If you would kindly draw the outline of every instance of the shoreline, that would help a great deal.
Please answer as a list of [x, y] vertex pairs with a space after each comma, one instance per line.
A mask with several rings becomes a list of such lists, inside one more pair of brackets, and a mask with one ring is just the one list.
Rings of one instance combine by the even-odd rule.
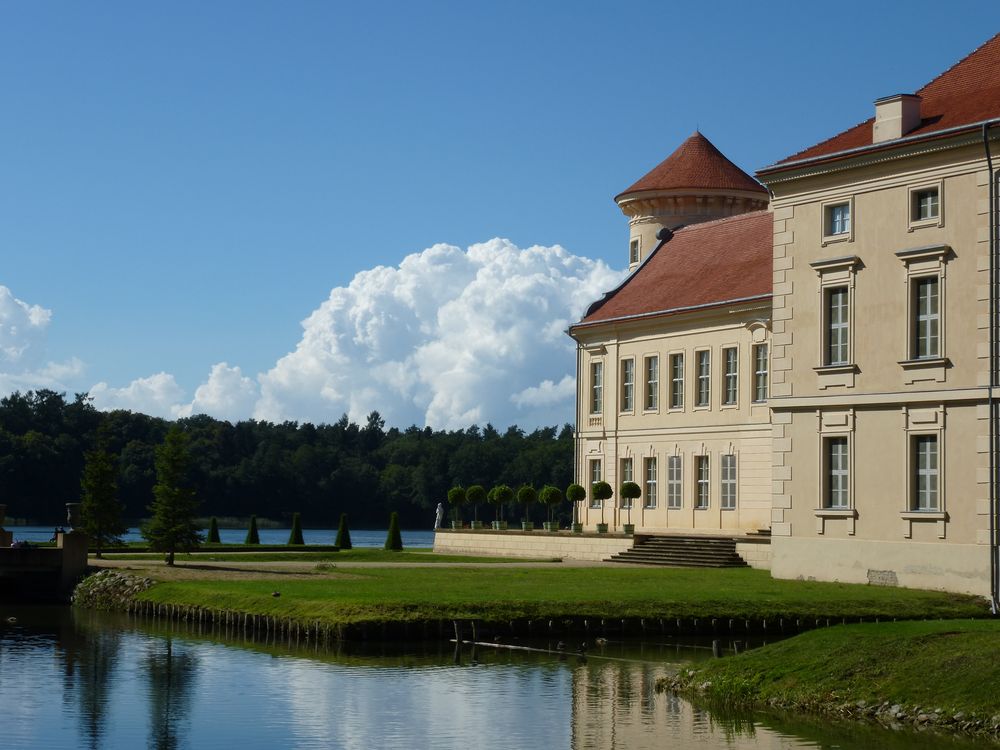
[[659, 681], [655, 689], [671, 691], [707, 707], [792, 712], [878, 725], [888, 730], [915, 729], [1000, 741], [1000, 667], [994, 666], [990, 657], [1000, 645], [1000, 624], [995, 620], [940, 620], [841, 626], [827, 631], [812, 631], [723, 660], [703, 664]]

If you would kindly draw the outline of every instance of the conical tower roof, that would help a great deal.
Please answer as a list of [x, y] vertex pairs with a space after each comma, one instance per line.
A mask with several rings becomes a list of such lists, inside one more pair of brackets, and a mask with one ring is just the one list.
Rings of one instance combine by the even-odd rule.
[[644, 191], [697, 191], [701, 190], [718, 191], [744, 191], [766, 193], [766, 189], [726, 157], [700, 132], [696, 131], [667, 158], [630, 187], [616, 196], [616, 200], [627, 195]]

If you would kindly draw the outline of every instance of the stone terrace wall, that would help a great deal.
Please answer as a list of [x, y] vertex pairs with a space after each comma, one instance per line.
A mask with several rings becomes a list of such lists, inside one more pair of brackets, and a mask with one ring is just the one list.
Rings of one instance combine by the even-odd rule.
[[634, 541], [631, 536], [510, 531], [504, 532], [439, 530], [435, 533], [434, 552], [535, 558], [558, 557], [565, 559], [600, 561], [631, 547]]

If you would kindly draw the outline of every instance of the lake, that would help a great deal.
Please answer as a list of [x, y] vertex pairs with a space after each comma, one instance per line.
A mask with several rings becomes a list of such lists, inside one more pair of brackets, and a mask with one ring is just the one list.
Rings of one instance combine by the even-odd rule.
[[724, 714], [698, 709], [675, 695], [655, 693], [654, 681], [674, 668], [712, 657], [706, 641], [609, 642], [579, 657], [570, 643], [567, 655], [488, 648], [455, 650], [451, 643], [391, 644], [348, 644], [326, 651], [309, 644], [247, 642], [180, 623], [163, 623], [58, 607], [0, 606], [0, 747], [39, 750], [57, 748], [252, 749], [256, 748], [443, 749], [642, 750], [656, 748], [895, 748], [988, 747], [992, 745], [851, 724], [832, 726], [802, 717]]
[[[44, 542], [53, 538], [54, 527], [28, 526], [11, 526], [6, 529], [14, 534], [14, 541]], [[350, 531], [353, 547], [383, 547], [387, 536], [387, 530], [352, 530]], [[401, 534], [404, 548], [433, 548], [434, 530], [403, 530]], [[333, 545], [336, 538], [337, 529], [303, 529], [304, 544]], [[290, 528], [274, 529], [262, 529], [258, 529], [261, 545], [283, 545], [287, 543], [290, 535]], [[219, 529], [221, 543], [243, 544], [246, 536], [247, 529]], [[123, 538], [125, 542], [144, 542], [138, 528], [130, 528]]]

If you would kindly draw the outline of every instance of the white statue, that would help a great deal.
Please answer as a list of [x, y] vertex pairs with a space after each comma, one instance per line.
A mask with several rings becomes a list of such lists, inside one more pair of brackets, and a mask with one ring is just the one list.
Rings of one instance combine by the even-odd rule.
[[439, 529], [441, 528], [445, 512], [444, 508], [443, 503], [439, 502], [437, 505], [436, 512], [434, 528]]

